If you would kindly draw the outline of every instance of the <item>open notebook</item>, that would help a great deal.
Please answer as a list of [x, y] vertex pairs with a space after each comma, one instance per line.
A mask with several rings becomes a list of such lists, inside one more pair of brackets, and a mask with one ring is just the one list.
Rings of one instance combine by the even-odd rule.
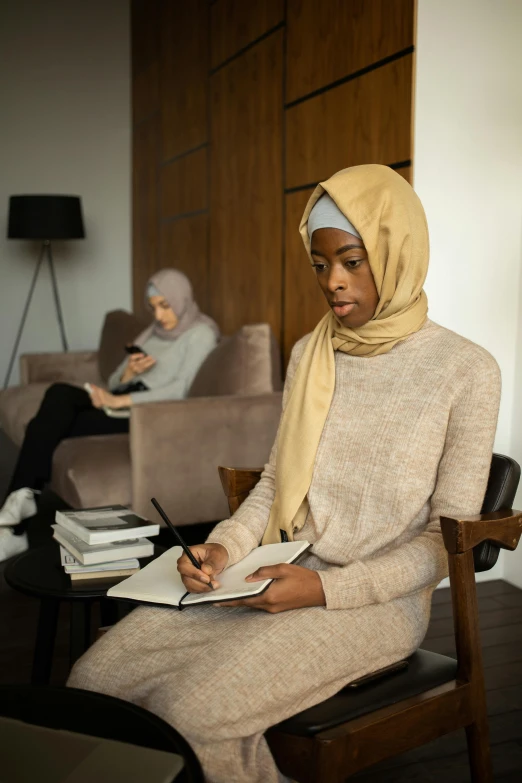
[[220, 585], [218, 589], [200, 594], [187, 592], [177, 569], [177, 561], [183, 552], [180, 546], [173, 547], [137, 573], [110, 588], [107, 593], [108, 597], [131, 600], [141, 603], [153, 603], [182, 608], [190, 605], [252, 597], [261, 594], [273, 580], [269, 579], [251, 583], [244, 579], [260, 567], [285, 563], [292, 563], [310, 546], [306, 540], [261, 546], [254, 550], [242, 560], [224, 571], [218, 578]]

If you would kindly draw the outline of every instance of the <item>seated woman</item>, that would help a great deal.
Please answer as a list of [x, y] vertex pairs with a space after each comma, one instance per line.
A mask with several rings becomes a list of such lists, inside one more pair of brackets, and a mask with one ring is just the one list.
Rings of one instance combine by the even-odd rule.
[[301, 563], [260, 569], [248, 580], [275, 579], [261, 596], [224, 604], [200, 606], [186, 611], [140, 607], [98, 641], [74, 667], [68, 684], [117, 696], [143, 706], [167, 720], [186, 737], [198, 755], [209, 783], [282, 783], [285, 779], [278, 771], [263, 735], [268, 727], [332, 696], [349, 682], [402, 659], [417, 649], [427, 630], [433, 589], [447, 573], [447, 560], [440, 529], [440, 516], [480, 513], [489, 471], [500, 395], [499, 369], [487, 351], [427, 319], [427, 300], [423, 287], [428, 265], [428, 235], [423, 206], [408, 183], [387, 166], [365, 165], [341, 171], [316, 188], [305, 210], [300, 229], [319, 284], [331, 309], [311, 334], [299, 341], [292, 352], [285, 386], [284, 407], [277, 440], [261, 480], [234, 516], [215, 527], [206, 543], [192, 548], [204, 574], [183, 555], [177, 563], [188, 591], [200, 592], [219, 582], [219, 573], [259, 545], [284, 540], [308, 540], [312, 545]]
[[41, 490], [50, 479], [54, 451], [63, 439], [93, 435], [128, 432], [130, 419], [110, 417], [103, 408], [119, 409], [154, 401], [184, 399], [200, 366], [218, 342], [219, 330], [213, 320], [199, 311], [188, 278], [178, 270], [164, 269], [152, 276], [146, 287], [146, 301], [154, 315], [154, 323], [135, 339], [144, 352], [131, 354], [115, 371], [109, 379], [109, 391], [91, 384], [90, 395], [86, 390], [64, 383], [53, 384], [46, 392], [38, 412], [28, 425], [6, 501], [0, 512], [0, 561], [27, 549], [27, 538], [22, 526], [13, 529], [24, 519], [36, 513], [34, 490]]

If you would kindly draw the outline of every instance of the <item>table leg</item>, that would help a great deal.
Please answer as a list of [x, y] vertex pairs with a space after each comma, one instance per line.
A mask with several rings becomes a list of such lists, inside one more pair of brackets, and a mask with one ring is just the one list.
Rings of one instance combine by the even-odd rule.
[[71, 610], [70, 619], [70, 668], [87, 649], [90, 645], [91, 633], [90, 635], [91, 605], [90, 601], [72, 601], [70, 605]]
[[36, 685], [42, 685], [49, 684], [52, 665], [52, 661], [57, 627], [60, 600], [47, 598], [41, 600], [33, 660], [31, 679], [31, 684]]
[[100, 612], [101, 626], [103, 627], [115, 625], [118, 621], [120, 619], [118, 609], [118, 602], [113, 599], [108, 599], [102, 598], [100, 601]]

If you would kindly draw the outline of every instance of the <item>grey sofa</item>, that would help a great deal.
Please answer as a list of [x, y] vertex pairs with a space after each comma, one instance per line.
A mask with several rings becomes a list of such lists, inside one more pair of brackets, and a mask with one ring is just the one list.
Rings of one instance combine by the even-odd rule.
[[[151, 495], [158, 498], [174, 522], [180, 525], [217, 520], [226, 516], [227, 507], [217, 473], [218, 464], [245, 467], [262, 464], [267, 460], [275, 437], [281, 409], [282, 386], [278, 346], [267, 324], [256, 324], [243, 327], [232, 336], [223, 338], [199, 370], [187, 399], [138, 405], [131, 410], [130, 435], [94, 436], [63, 441], [54, 454], [51, 488], [73, 507], [87, 507], [114, 503], [131, 504], [137, 512], [153, 518], [155, 513], [150, 503]], [[135, 338], [144, 326], [136, 317], [123, 311], [114, 311], [106, 316], [98, 351], [25, 355], [21, 357], [21, 385], [0, 392], [0, 425], [15, 444], [20, 445], [28, 422], [35, 414], [45, 391], [51, 383], [62, 381], [81, 385], [87, 381], [103, 385], [123, 355], [123, 345]]]

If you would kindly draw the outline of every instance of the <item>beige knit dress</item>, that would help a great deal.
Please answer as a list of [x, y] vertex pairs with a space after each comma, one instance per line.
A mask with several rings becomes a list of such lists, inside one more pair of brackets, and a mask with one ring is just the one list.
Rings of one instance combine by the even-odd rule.
[[[311, 510], [304, 527], [295, 537], [312, 542], [311, 552], [301, 563], [320, 572], [328, 606], [295, 610], [275, 615], [246, 608], [199, 607], [182, 612], [165, 608], [139, 608], [96, 643], [74, 667], [68, 684], [117, 696], [144, 706], [176, 727], [191, 744], [202, 763], [208, 783], [274, 783], [286, 780], [276, 768], [262, 733], [270, 726], [333, 695], [348, 682], [410, 654], [420, 645], [428, 624], [432, 589], [447, 573], [447, 560], [440, 532], [439, 515], [479, 513], [488, 477], [500, 392], [498, 365], [484, 349], [429, 321], [423, 328], [385, 354], [368, 359], [335, 352], [335, 393], [316, 456], [313, 478], [308, 495]], [[274, 497], [275, 448], [260, 483], [232, 519], [221, 523], [208, 539], [226, 545], [233, 563], [259, 545]], [[287, 390], [305, 344], [306, 337], [295, 346], [288, 370]]]

